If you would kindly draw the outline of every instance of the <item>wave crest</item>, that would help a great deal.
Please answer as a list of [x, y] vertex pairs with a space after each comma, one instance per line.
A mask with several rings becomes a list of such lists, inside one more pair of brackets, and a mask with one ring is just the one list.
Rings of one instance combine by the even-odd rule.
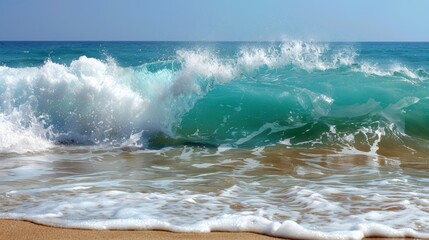
[[[337, 114], [348, 117], [359, 112], [366, 114], [379, 114], [377, 108], [383, 108], [405, 97], [399, 93], [388, 100], [378, 99], [375, 105], [368, 101], [376, 95], [387, 94], [382, 88], [387, 87], [415, 90], [415, 84], [423, 84], [428, 75], [423, 68], [415, 70], [399, 63], [387, 69], [358, 58], [359, 54], [353, 47], [330, 48], [329, 44], [298, 41], [290, 41], [268, 46], [243, 47], [225, 57], [205, 49], [179, 49], [170, 60], [148, 63], [135, 67], [121, 67], [109, 56], [106, 61], [82, 56], [67, 65], [63, 65], [47, 60], [41, 67], [10, 68], [6, 66], [0, 67], [0, 91], [3, 151], [14, 151], [23, 135], [41, 142], [41, 147], [49, 147], [54, 143], [103, 144], [120, 146], [132, 137], [162, 132], [171, 137], [189, 136], [187, 130], [182, 134], [189, 116], [195, 117], [197, 122], [216, 122], [221, 128], [214, 126], [206, 127], [206, 134], [214, 135], [216, 130], [223, 129], [230, 142], [239, 140], [268, 123], [279, 122], [298, 122], [304, 124]], [[382, 115], [403, 131], [404, 120], [397, 120], [399, 109]], [[233, 119], [236, 124], [252, 117], [247, 130], [234, 125], [229, 130], [227, 122]], [[211, 111], [193, 107], [198, 103], [206, 101]], [[367, 75], [383, 77], [375, 84]], [[397, 85], [391, 78], [404, 80], [406, 85]], [[284, 112], [265, 110], [269, 107], [277, 108]], [[208, 96], [215, 89], [223, 92]], [[194, 130], [203, 133], [204, 129], [188, 128]], [[410, 121], [418, 122], [413, 114]], [[346, 106], [359, 108], [351, 111]], [[417, 98], [423, 97], [420, 90]], [[187, 114], [192, 110], [197, 113]], [[218, 116], [214, 111], [220, 111]]]
[[331, 50], [328, 44], [310, 42], [294, 41], [282, 42], [278, 47], [262, 48], [241, 49], [237, 62], [239, 66], [252, 70], [256, 69], [262, 66], [266, 66], [270, 68], [278, 68], [288, 65], [292, 65], [308, 71], [317, 70], [324, 70], [336, 68], [344, 65], [347, 66], [353, 64], [357, 55], [356, 51], [351, 48], [343, 48], [335, 50]]

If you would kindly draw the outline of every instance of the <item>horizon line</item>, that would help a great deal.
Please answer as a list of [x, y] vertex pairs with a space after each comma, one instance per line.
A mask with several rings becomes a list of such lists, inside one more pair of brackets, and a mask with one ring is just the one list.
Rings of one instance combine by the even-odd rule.
[[322, 42], [337, 43], [428, 43], [429, 40], [319, 40], [305, 40], [299, 39], [277, 40], [1, 40], [0, 38], [0, 42], [167, 42], [194, 43], [223, 43], [234, 42], [240, 43], [252, 42], [257, 43], [280, 42], [297, 41], [312, 42], [319, 42], [324, 43]]

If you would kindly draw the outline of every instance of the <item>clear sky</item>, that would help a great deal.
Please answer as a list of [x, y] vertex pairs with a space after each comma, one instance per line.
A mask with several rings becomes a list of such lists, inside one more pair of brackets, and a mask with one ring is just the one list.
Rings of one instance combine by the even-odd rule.
[[231, 40], [254, 41], [294, 39], [329, 41], [429, 41], [429, 0], [0, 0], [0, 40], [161, 40], [206, 41]]

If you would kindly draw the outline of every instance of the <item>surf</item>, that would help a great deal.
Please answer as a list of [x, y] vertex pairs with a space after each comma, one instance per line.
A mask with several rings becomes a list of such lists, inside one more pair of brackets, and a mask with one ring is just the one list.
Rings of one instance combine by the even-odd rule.
[[[154, 148], [173, 144], [191, 142], [210, 145], [253, 146], [281, 143], [287, 141], [291, 146], [304, 147], [358, 147], [356, 140], [363, 132], [368, 140], [374, 137], [373, 132], [364, 129], [379, 129], [383, 139], [399, 139], [407, 147], [415, 148], [416, 142], [424, 144], [429, 135], [422, 123], [428, 118], [419, 111], [427, 105], [427, 72], [421, 68], [413, 69], [397, 63], [381, 67], [382, 63], [372, 63], [367, 59], [359, 57], [359, 51], [355, 46], [342, 45], [333, 47], [326, 43], [290, 41], [261, 45], [246, 44], [226, 54], [203, 48], [178, 48], [168, 59], [149, 62], [134, 66], [120, 66], [114, 58], [108, 55], [103, 59], [81, 56], [67, 64], [56, 63], [48, 58], [41, 66], [16, 68], [4, 66], [0, 68], [1, 109], [4, 132], [2, 139], [4, 151], [13, 151], [19, 144], [21, 151], [45, 150], [57, 144], [119, 146], [138, 133], [142, 133], [137, 145]], [[368, 146], [372, 145], [371, 141], [366, 141]]]

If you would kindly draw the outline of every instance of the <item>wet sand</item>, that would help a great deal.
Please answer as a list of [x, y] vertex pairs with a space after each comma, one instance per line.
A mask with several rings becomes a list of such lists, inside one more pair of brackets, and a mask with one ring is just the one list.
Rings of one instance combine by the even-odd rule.
[[[31, 240], [35, 239], [52, 240], [64, 240], [87, 239], [96, 240], [100, 239], [107, 240], [132, 240], [143, 239], [148, 240], [191, 239], [220, 240], [226, 239], [249, 240], [268, 240], [281, 239], [253, 233], [236, 233], [222, 232], [200, 233], [175, 233], [163, 231], [113, 231], [107, 230], [103, 231], [97, 230], [89, 230], [69, 229], [52, 227], [41, 225], [26, 221], [4, 220], [0, 220], [0, 240]], [[373, 240], [379, 240], [384, 239], [393, 240], [399, 238], [366, 238]]]
[[264, 240], [279, 239], [254, 233], [235, 233], [223, 232], [201, 233], [175, 233], [163, 231], [112, 231], [108, 230], [104, 231], [94, 230], [86, 230], [70, 229], [50, 227], [32, 223], [31, 222], [10, 220], [0, 220], [0, 240], [32, 240], [36, 239], [51, 240], [79, 240], [84, 239], [99, 240], [132, 240], [143, 239], [147, 240], [194, 239], [219, 240], [227, 239], [248, 240], [255, 240], [260, 239]]

